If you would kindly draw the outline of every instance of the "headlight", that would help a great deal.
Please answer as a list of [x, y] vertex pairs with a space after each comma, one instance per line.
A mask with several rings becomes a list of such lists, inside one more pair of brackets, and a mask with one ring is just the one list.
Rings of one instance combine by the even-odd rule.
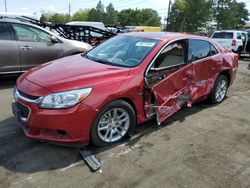
[[43, 108], [55, 109], [64, 108], [68, 108], [73, 106], [85, 99], [90, 93], [92, 90], [92, 88], [87, 88], [83, 89], [75, 90], [63, 92], [51, 94], [44, 97], [42, 99], [40, 103], [40, 107]]

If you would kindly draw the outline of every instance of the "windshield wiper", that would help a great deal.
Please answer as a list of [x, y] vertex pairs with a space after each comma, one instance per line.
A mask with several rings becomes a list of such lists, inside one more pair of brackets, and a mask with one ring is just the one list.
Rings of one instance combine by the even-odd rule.
[[86, 55], [85, 54], [85, 58], [90, 59], [90, 60], [104, 64], [110, 65], [114, 65], [115, 64], [104, 59], [99, 59], [92, 56]]

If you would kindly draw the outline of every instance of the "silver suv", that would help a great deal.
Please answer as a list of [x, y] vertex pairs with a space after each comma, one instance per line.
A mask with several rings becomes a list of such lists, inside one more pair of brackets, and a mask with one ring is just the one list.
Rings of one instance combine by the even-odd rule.
[[71, 40], [65, 39], [58, 36], [38, 26], [24, 22], [11, 19], [0, 19], [0, 74], [16, 73], [23, 72], [31, 68], [43, 63], [66, 56], [84, 52], [89, 50], [93, 47], [87, 43]]

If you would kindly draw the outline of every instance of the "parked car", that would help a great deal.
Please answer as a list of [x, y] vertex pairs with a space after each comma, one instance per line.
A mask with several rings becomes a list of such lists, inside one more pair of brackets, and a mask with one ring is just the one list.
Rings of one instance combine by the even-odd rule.
[[[105, 27], [104, 23], [100, 22], [96, 22], [80, 21], [74, 21], [66, 23], [66, 25], [75, 26], [89, 26], [99, 29], [103, 31], [106, 31], [106, 27]], [[94, 37], [100, 37], [104, 36], [102, 34], [91, 31], [90, 34]]]
[[91, 45], [82, 42], [64, 39], [40, 27], [24, 22], [13, 19], [0, 18], [0, 60], [1, 58], [0, 67], [0, 74], [17, 73], [26, 71], [31, 68], [49, 61], [63, 57], [87, 51], [91, 49]]
[[158, 123], [161, 123], [184, 106], [190, 106], [196, 102], [207, 98], [214, 104], [222, 102], [225, 98], [228, 87], [232, 84], [235, 78], [238, 65], [238, 55], [221, 47], [208, 38], [186, 34], [154, 33], [139, 32], [119, 35], [108, 40], [85, 54], [72, 56], [57, 60], [37, 67], [24, 74], [17, 81], [14, 96], [13, 111], [28, 137], [40, 140], [71, 144], [86, 144], [90, 141], [99, 146], [108, 145], [120, 140], [128, 134], [132, 134], [135, 126], [156, 117]]
[[221, 31], [215, 31], [211, 37], [214, 40], [218, 43], [225, 48], [231, 49], [234, 52], [239, 54], [240, 55], [242, 53], [246, 53], [246, 49], [248, 41], [248, 36], [247, 32], [243, 31], [231, 30], [225, 30]]

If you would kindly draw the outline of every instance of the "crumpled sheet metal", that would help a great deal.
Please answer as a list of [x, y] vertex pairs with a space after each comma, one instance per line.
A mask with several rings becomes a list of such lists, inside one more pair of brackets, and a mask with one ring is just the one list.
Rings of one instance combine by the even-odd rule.
[[153, 106], [148, 105], [147, 108], [152, 107], [157, 109], [157, 118], [158, 124], [160, 124], [180, 109], [181, 109], [181, 107], [177, 102], [181, 95], [185, 93], [189, 95], [191, 97], [186, 101], [188, 107], [191, 107], [193, 102], [197, 101], [197, 100], [205, 95], [209, 94], [213, 88], [214, 83], [216, 79], [217, 75], [216, 76], [208, 80], [203, 80], [192, 85], [191, 84], [183, 89], [183, 90], [177, 92], [171, 96], [170, 94], [165, 102], [162, 98], [162, 95], [154, 89], [153, 92], [159, 105]]

